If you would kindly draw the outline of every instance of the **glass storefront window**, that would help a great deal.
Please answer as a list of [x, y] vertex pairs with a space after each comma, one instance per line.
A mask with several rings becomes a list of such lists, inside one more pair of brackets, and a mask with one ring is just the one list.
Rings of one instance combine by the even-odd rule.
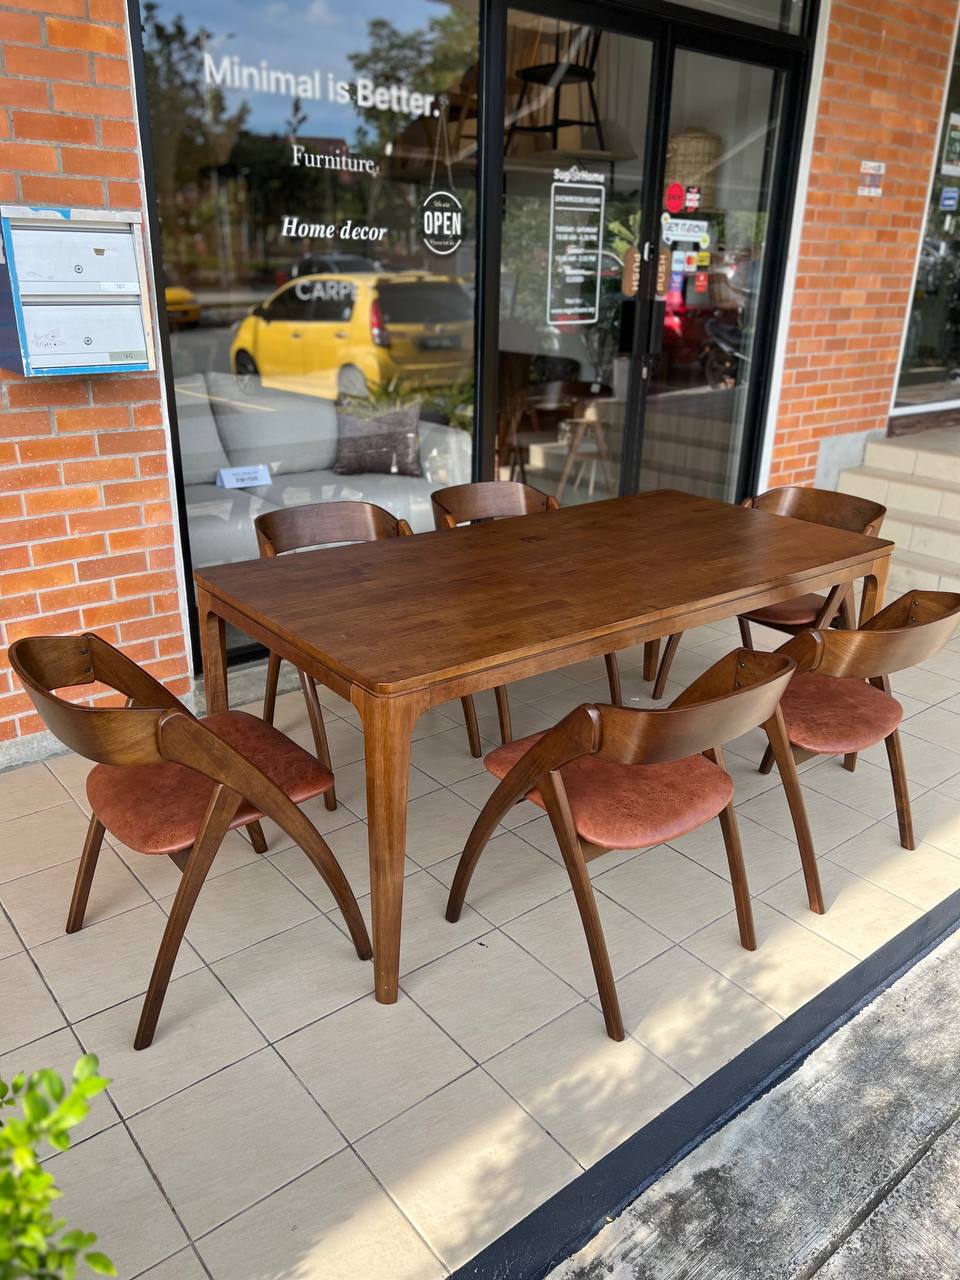
[[948, 93], [944, 124], [939, 146], [911, 308], [908, 320], [895, 405], [903, 409], [935, 403], [960, 400], [960, 58], [955, 57]]
[[255, 516], [278, 507], [339, 499], [374, 501], [419, 530], [432, 528], [431, 490], [470, 479], [474, 412], [474, 313], [478, 34], [476, 13], [432, 0], [267, 0], [266, 4], [160, 0], [142, 5], [144, 57], [190, 548], [194, 565], [256, 558]]

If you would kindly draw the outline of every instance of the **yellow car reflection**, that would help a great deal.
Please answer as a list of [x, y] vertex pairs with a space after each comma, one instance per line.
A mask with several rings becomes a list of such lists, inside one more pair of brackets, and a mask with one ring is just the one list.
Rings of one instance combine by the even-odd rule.
[[242, 320], [230, 349], [231, 365], [236, 374], [264, 384], [335, 399], [344, 396], [365, 396], [372, 389], [390, 386], [449, 386], [462, 380], [471, 373], [473, 345], [473, 302], [463, 285], [448, 277], [416, 272], [397, 273], [317, 274], [298, 277], [281, 288]]
[[201, 307], [195, 295], [187, 288], [180, 286], [168, 286], [165, 290], [165, 299], [168, 321], [172, 327], [181, 326], [185, 327], [198, 325], [200, 319]]

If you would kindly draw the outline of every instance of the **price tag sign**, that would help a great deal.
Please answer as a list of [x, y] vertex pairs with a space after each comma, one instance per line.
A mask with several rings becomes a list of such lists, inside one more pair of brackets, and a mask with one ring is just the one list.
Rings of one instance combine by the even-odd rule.
[[217, 486], [230, 489], [253, 487], [270, 484], [272, 479], [269, 467], [265, 464], [245, 467], [222, 468], [218, 469], [216, 482]]

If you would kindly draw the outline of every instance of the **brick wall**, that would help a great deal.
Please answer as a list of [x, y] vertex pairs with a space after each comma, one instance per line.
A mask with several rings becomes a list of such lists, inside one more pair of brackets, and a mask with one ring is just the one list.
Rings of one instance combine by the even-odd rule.
[[[898, 369], [903, 328], [912, 293], [917, 248], [924, 226], [933, 153], [938, 143], [941, 108], [952, 59], [957, 0], [834, 0], [830, 14], [824, 71], [772, 459], [770, 485], [813, 482], [822, 439], [843, 433], [885, 427]], [[882, 198], [856, 196], [861, 160], [885, 162]]]
[[[123, 649], [180, 694], [188, 689], [188, 663], [178, 596], [174, 520], [160, 381], [156, 376], [130, 375], [25, 380], [0, 370], [0, 668], [0, 761], [10, 740], [42, 728], [27, 697], [17, 688], [5, 659], [6, 645], [23, 634], [94, 630]], [[124, 0], [36, 0], [13, 4], [0, 2], [0, 201], [138, 210], [143, 202]]]

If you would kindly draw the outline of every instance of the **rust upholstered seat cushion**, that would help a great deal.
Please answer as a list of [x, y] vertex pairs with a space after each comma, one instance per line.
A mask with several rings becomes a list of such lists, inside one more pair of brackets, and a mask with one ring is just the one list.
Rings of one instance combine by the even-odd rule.
[[[689, 833], [719, 814], [729, 803], [733, 794], [733, 781], [725, 771], [698, 754], [675, 762], [647, 765], [625, 765], [585, 756], [563, 767], [561, 774], [577, 830], [581, 838], [607, 849], [643, 848]], [[500, 779], [543, 734], [536, 734], [495, 749], [485, 759], [486, 768]], [[531, 792], [528, 798], [541, 808], [545, 807], [538, 791]]]
[[806, 594], [770, 605], [744, 615], [744, 618], [759, 625], [782, 626], [804, 628], [814, 625], [825, 602], [825, 597], [815, 594]]
[[[163, 854], [190, 848], [195, 839], [216, 782], [194, 770], [171, 761], [147, 765], [118, 766], [99, 764], [87, 777], [87, 793], [92, 809], [109, 832], [129, 847], [144, 853]], [[297, 804], [324, 792], [333, 784], [333, 775], [310, 754], [272, 726], [244, 712], [227, 711], [200, 720], [254, 764]], [[263, 816], [251, 803], [243, 801], [230, 827], [238, 828]]]
[[781, 707], [790, 741], [800, 747], [822, 754], [852, 753], [865, 749], [883, 740], [899, 725], [904, 710], [897, 700], [874, 686], [860, 680], [827, 676], [816, 672], [800, 672], [793, 677], [781, 701]]

